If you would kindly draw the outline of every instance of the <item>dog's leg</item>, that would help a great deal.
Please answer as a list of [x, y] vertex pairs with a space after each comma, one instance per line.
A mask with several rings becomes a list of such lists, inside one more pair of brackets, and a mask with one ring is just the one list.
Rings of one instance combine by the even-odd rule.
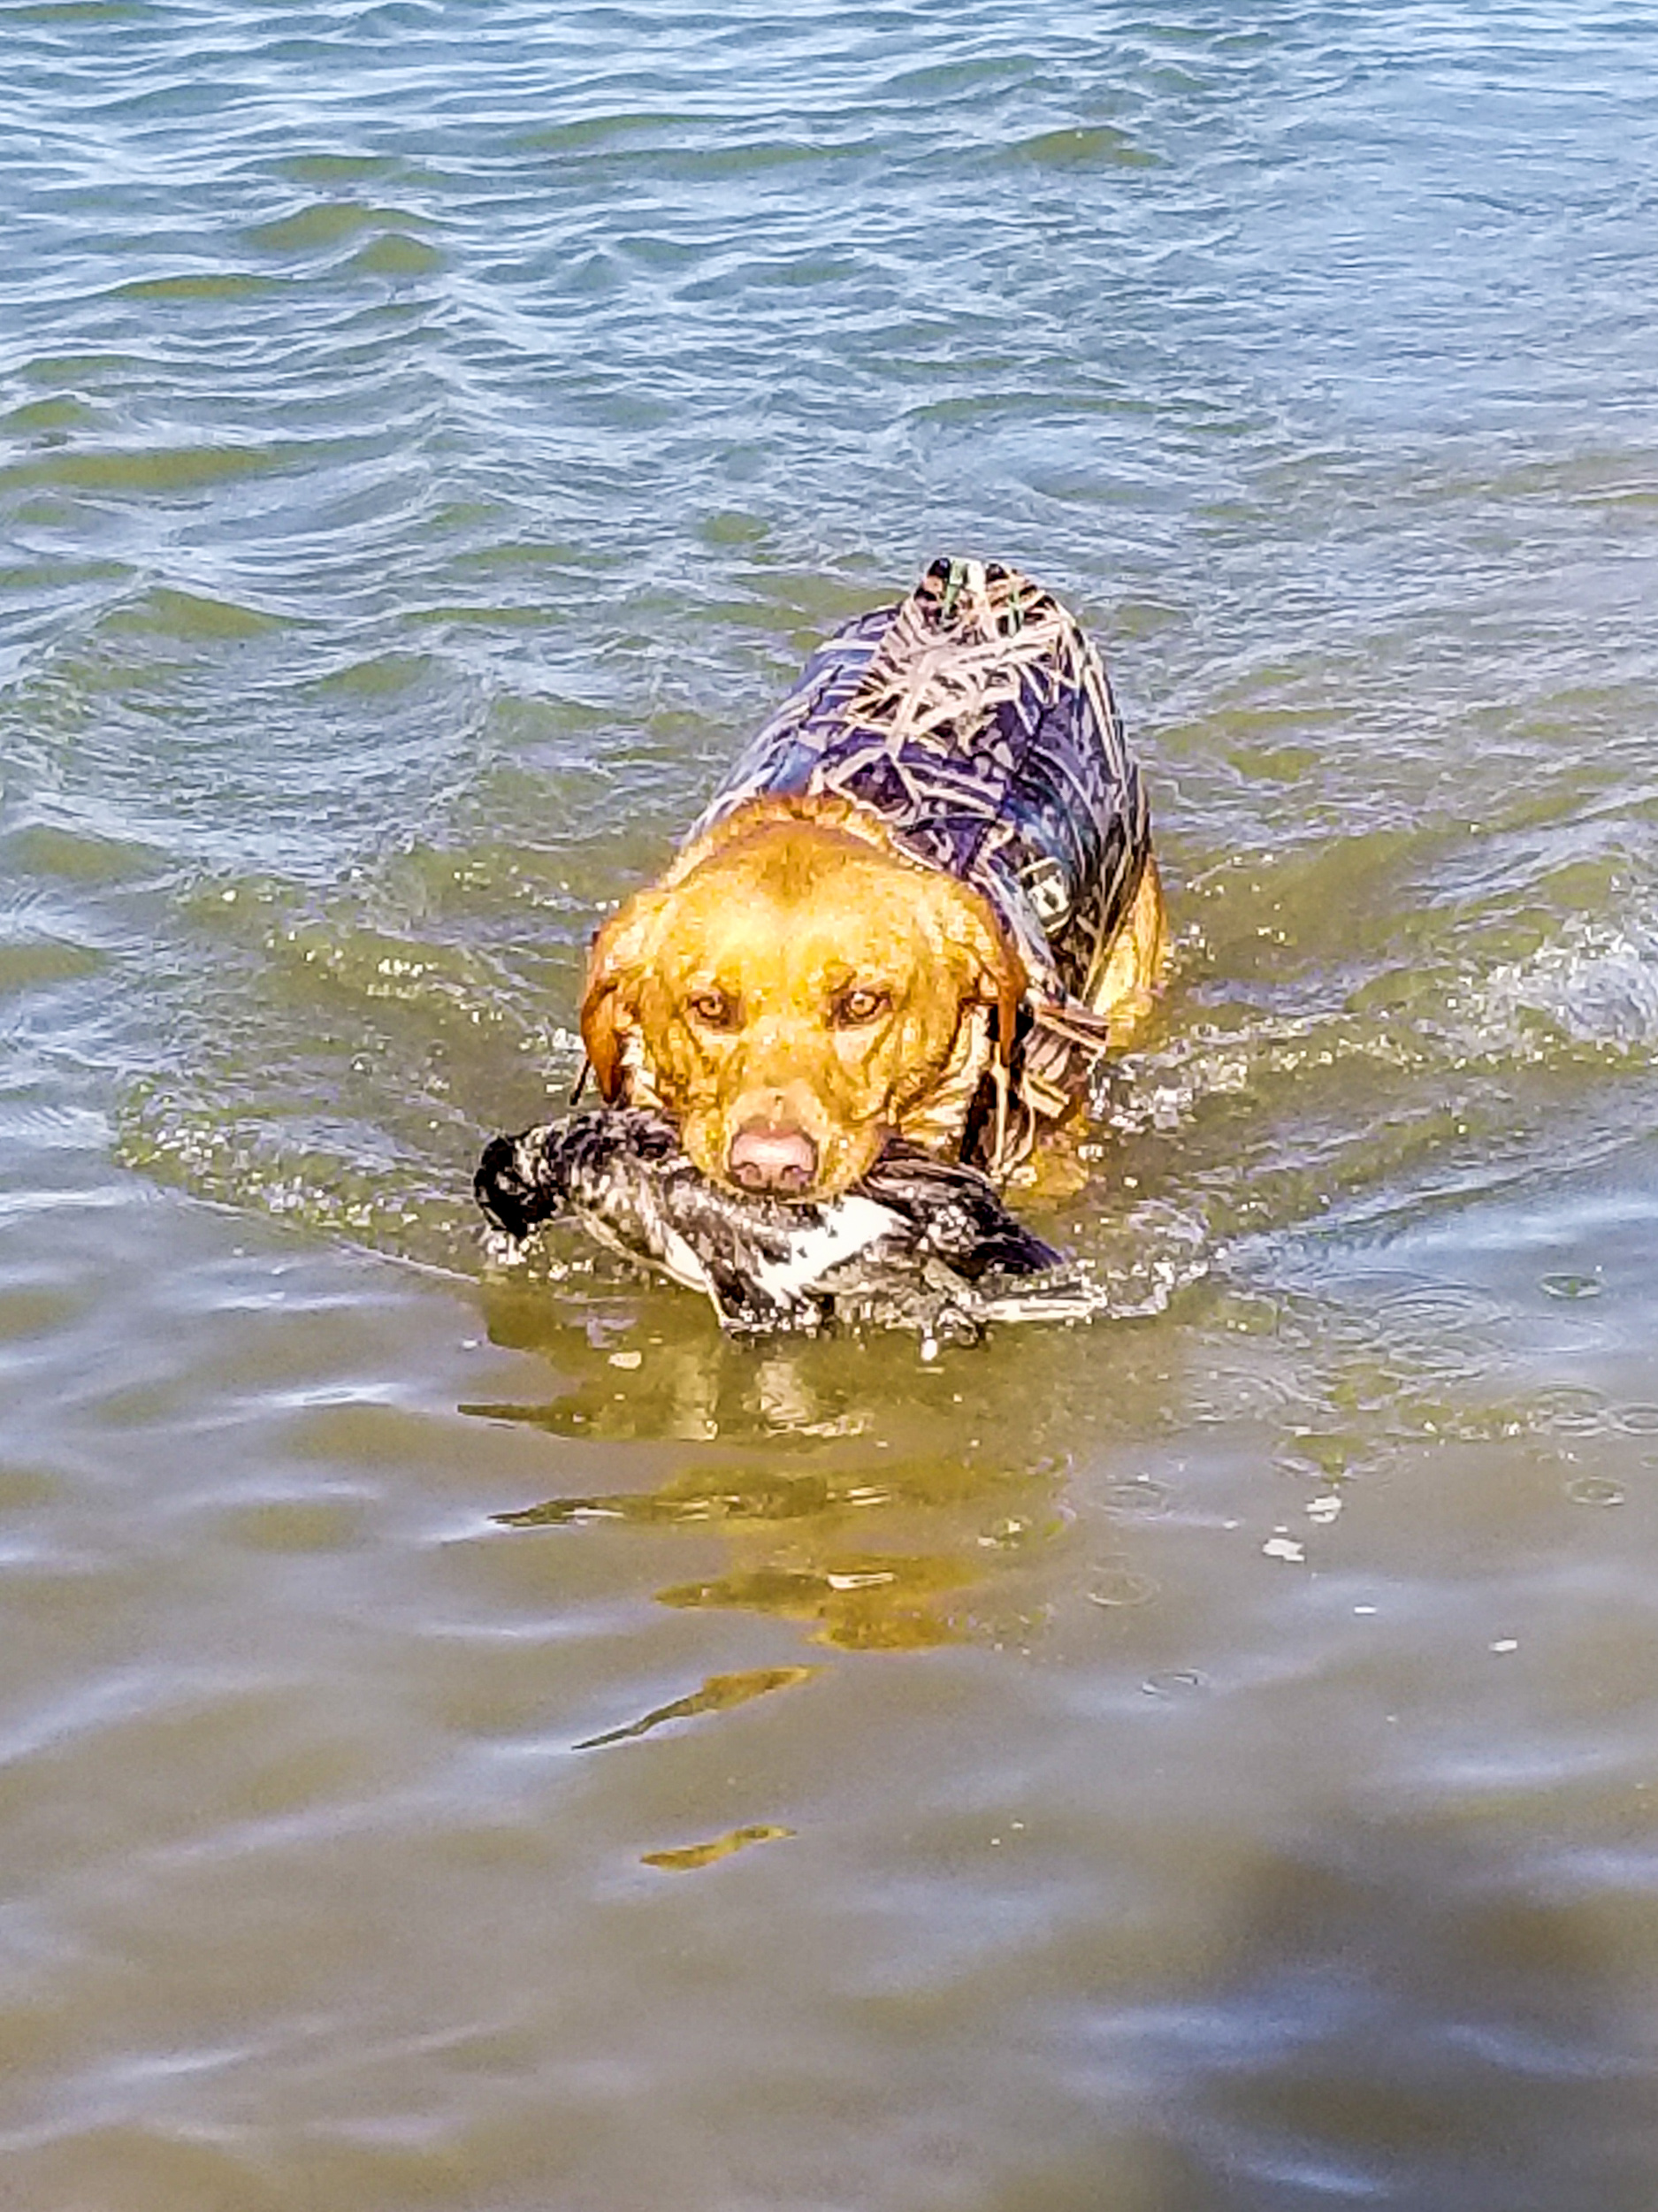
[[1150, 1010], [1164, 966], [1166, 945], [1165, 912], [1156, 860], [1148, 856], [1135, 901], [1089, 983], [1086, 999], [1092, 1010], [1110, 1019], [1113, 1047], [1127, 1044]]

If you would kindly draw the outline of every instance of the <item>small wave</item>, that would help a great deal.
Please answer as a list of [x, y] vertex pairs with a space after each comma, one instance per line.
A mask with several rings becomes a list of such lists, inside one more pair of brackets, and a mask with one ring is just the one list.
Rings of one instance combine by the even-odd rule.
[[1658, 930], [1637, 919], [1616, 924], [1576, 917], [1528, 956], [1494, 969], [1479, 991], [1480, 1035], [1531, 1045], [1536, 1026], [1530, 1017], [1540, 1016], [1574, 1043], [1634, 1054], [1646, 1052], [1658, 1039]]
[[245, 1212], [260, 1213], [397, 1258], [468, 1274], [478, 1271], [478, 1241], [469, 1206], [460, 1190], [418, 1174], [412, 1161], [392, 1160], [349, 1166], [342, 1150], [286, 1142], [270, 1129], [134, 1086], [118, 1113], [116, 1156], [121, 1165], [207, 1201]]
[[280, 216], [251, 226], [244, 234], [250, 248], [276, 256], [293, 257], [330, 251], [348, 241], [358, 240], [363, 233], [399, 233], [421, 226], [422, 219], [404, 210], [371, 206], [356, 201], [306, 201]]
[[1208, 1275], [1215, 1256], [1209, 1223], [1198, 1213], [1165, 1200], [1150, 1198], [1108, 1223], [1093, 1223], [1083, 1243], [1078, 1270], [1090, 1318], [1121, 1320], [1146, 1318], [1163, 1313], [1180, 1292]]
[[1044, 132], [1020, 141], [1005, 149], [1005, 157], [1012, 163], [1048, 169], [1063, 169], [1081, 167], [1142, 169], [1164, 165], [1161, 157], [1112, 126], [1101, 125], [1089, 127], [1073, 126]]

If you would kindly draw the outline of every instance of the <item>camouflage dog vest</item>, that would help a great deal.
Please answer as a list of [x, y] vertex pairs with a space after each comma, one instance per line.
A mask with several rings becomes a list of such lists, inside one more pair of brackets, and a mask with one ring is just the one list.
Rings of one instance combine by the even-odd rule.
[[904, 601], [854, 619], [815, 651], [792, 692], [746, 747], [691, 835], [695, 840], [741, 807], [767, 797], [831, 795], [876, 818], [894, 846], [918, 863], [948, 871], [983, 895], [1023, 961], [1028, 981], [1003, 1083], [992, 1079], [998, 1040], [985, 1034], [965, 1089], [957, 1129], [959, 1154], [1001, 1180], [1029, 1153], [1039, 1133], [1081, 1106], [1109, 1044], [1109, 1024], [1088, 1003], [1089, 990], [1137, 893], [1150, 849], [1146, 801], [1102, 662], [1078, 624], [1052, 597], [1015, 570], [990, 563], [937, 560]]

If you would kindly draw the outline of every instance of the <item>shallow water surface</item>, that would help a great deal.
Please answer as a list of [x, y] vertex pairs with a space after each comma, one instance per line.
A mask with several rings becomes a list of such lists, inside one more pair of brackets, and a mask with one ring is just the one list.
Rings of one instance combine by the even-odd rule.
[[[17, 0], [0, 6], [0, 2199], [71, 2212], [798, 2208], [798, 2212], [1291, 2212], [1338, 2201], [1449, 2212], [1646, 2212], [1658, 2197], [1658, 412], [1649, 356], [1658, 35], [1639, 11], [1537, 6], [765, 9]], [[582, 951], [605, 907], [660, 861], [814, 641], [944, 549], [1016, 560], [1069, 599], [1102, 639], [1145, 761], [1180, 938], [1167, 999], [1104, 1098], [1091, 1189], [1040, 1226], [1087, 1257], [1117, 1318], [922, 1358], [907, 1337], [734, 1345], [699, 1305], [565, 1238], [520, 1274], [485, 1267], [468, 1196], [478, 1146], [569, 1091]]]

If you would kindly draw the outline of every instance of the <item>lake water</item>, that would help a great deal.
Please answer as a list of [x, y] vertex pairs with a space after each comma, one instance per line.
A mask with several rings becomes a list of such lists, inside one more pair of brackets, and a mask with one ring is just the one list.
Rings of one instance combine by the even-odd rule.
[[[1430, 2212], [1651, 2212], [1658, 2187], [1658, 18], [1616, 4], [1033, 6], [478, 0], [8, 0], [0, 9], [0, 2202], [56, 2212], [1287, 2212], [1353, 2203]], [[605, 907], [657, 864], [815, 639], [944, 551], [1012, 559], [1066, 596], [1101, 639], [1144, 759], [1180, 943], [1158, 1024], [1119, 1074], [1087, 1198], [1042, 1226], [1089, 1257], [1117, 1317], [922, 1359], [908, 1338], [733, 1346], [697, 1302], [560, 1241], [529, 1275], [487, 1272], [468, 1192], [479, 1145], [568, 1091], [583, 947]]]

